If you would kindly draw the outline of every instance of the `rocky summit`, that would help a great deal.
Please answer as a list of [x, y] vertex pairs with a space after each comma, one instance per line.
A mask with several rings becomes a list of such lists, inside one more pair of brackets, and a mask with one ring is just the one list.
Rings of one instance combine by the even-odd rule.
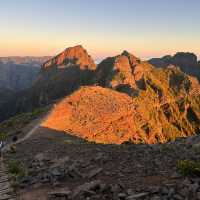
[[134, 95], [134, 94], [138, 88], [138, 87], [142, 87], [141, 84], [142, 79], [145, 72], [151, 69], [152, 67], [149, 63], [145, 62], [143, 62], [138, 58], [126, 51], [125, 50], [122, 54], [115, 57], [108, 58], [102, 61], [98, 66], [96, 72], [97, 81], [100, 85], [104, 87], [108, 87], [122, 92], [123, 91], [127, 91], [130, 95]]
[[70, 47], [66, 49], [61, 53], [60, 54], [44, 63], [43, 66], [44, 69], [49, 68], [55, 66], [59, 68], [65, 68], [74, 65], [76, 65], [80, 67], [80, 69], [95, 69], [96, 65], [90, 55], [88, 55], [87, 51], [80, 45], [74, 47]]

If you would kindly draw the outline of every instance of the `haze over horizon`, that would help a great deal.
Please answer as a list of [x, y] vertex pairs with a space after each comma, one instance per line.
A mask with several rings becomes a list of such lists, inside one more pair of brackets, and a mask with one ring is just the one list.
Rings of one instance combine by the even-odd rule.
[[1, 30], [0, 47], [0, 56], [53, 56], [67, 47], [82, 44], [95, 59], [101, 59], [105, 57], [118, 54], [125, 49], [144, 59], [162, 56], [168, 54], [172, 54], [178, 51], [188, 51], [193, 52], [200, 56], [200, 42], [199, 38], [200, 32], [199, 22], [200, 16], [199, 10], [200, 6], [200, 2], [197, 0], [186, 1], [176, 0], [169, 2], [162, 0], [156, 0], [149, 2], [142, 0], [126, 0], [122, 1], [104, 0], [100, 1], [96, 0], [91, 1], [87, 0], [84, 1], [80, 0], [69, 1], [61, 0], [56, 1], [22, 0], [20, 2], [16, 0], [7, 0], [1, 2], [0, 15], [0, 24], [3, 30]]

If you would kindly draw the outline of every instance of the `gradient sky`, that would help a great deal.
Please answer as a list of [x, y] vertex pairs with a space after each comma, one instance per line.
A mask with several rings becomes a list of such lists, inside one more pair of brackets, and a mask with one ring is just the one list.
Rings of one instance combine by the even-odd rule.
[[200, 0], [1, 0], [0, 5], [0, 56], [13, 56], [17, 55], [21, 56], [28, 55], [38, 56], [45, 55], [52, 55], [56, 54], [69, 46], [73, 46], [79, 44], [83, 45], [95, 59], [118, 54], [125, 49], [144, 59], [151, 57], [156, 57], [162, 55], [175, 53], [177, 51], [190, 51], [195, 53], [200, 56]]

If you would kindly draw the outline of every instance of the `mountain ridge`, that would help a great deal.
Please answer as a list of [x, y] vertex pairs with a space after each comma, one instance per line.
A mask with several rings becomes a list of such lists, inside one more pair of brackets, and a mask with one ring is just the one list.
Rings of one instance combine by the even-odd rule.
[[180, 67], [180, 69], [184, 72], [189, 75], [194, 76], [200, 81], [200, 61], [198, 61], [197, 57], [194, 53], [186, 52], [177, 52], [174, 56], [169, 55], [159, 58], [153, 58], [149, 60], [149, 64], [150, 63], [156, 67], [163, 68], [165, 68], [170, 65], [174, 65]]
[[51, 56], [6, 56], [8, 57], [4, 56], [6, 57], [0, 57], [0, 62], [5, 63], [3, 64], [13, 63], [11, 64], [26, 65], [31, 65], [29, 64], [40, 67], [44, 62], [51, 58]]
[[[147, 62], [142, 61], [126, 51], [119, 55], [107, 58], [100, 63], [97, 67], [95, 75], [95, 82], [100, 86], [88, 86], [79, 89], [70, 95], [64, 98], [54, 109], [44, 125], [45, 127], [61, 131], [66, 130], [66, 131], [92, 141], [106, 143], [122, 143], [128, 141], [135, 143], [150, 143], [165, 142], [173, 140], [177, 137], [185, 137], [200, 132], [200, 118], [199, 114], [200, 108], [200, 98], [199, 100], [200, 88], [199, 84], [196, 79], [185, 74], [177, 67], [172, 65], [166, 68], [161, 69], [157, 69]], [[128, 96], [126, 102], [118, 101], [124, 93]], [[125, 110], [121, 112], [120, 108], [125, 106]], [[131, 113], [127, 119], [128, 109]], [[117, 115], [120, 120], [116, 122]], [[61, 116], [61, 119], [56, 117]]]
[[[54, 123], [46, 123], [47, 128], [56, 129], [56, 125], [65, 127], [68, 123], [66, 130], [73, 129], [73, 134], [77, 134], [81, 137], [98, 142], [108, 143], [112, 141], [115, 143], [122, 143], [130, 140], [132, 143], [150, 143], [165, 142], [173, 140], [177, 137], [185, 137], [194, 134], [199, 133], [200, 106], [199, 91], [200, 86], [196, 79], [182, 72], [178, 67], [171, 65], [164, 68], [157, 68], [147, 62], [141, 60], [137, 57], [126, 51], [116, 56], [107, 58], [98, 65], [94, 65], [94, 62], [82, 45], [68, 48], [44, 64], [37, 78], [32, 87], [23, 94], [19, 94], [16, 98], [21, 97], [14, 105], [15, 112], [24, 112], [53, 103], [59, 99], [73, 99], [70, 104], [61, 104], [64, 110], [73, 107], [72, 111], [60, 114], [68, 120], [61, 122], [65, 124], [59, 124], [59, 120], [56, 118], [57, 114], [49, 116]], [[127, 120], [125, 111], [132, 105], [132, 111]], [[110, 130], [110, 134], [103, 131], [97, 127], [106, 127]], [[126, 95], [127, 102], [124, 102], [120, 96]], [[121, 121], [115, 122], [116, 116], [120, 116]], [[104, 109], [108, 109], [108, 115], [104, 116]], [[60, 111], [55, 108], [55, 113], [60, 113]], [[79, 121], [78, 116], [84, 116]], [[99, 120], [98, 115], [103, 117]], [[124, 107], [124, 111], [119, 109]], [[74, 122], [70, 124], [70, 119]], [[90, 124], [92, 120], [95, 124]], [[96, 109], [94, 113], [91, 110]], [[89, 114], [87, 109], [91, 111]], [[87, 131], [84, 127], [88, 127]]]

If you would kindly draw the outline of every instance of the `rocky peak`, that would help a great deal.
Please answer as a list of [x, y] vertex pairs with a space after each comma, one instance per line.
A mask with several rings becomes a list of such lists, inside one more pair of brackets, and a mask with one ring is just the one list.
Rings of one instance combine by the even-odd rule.
[[140, 63], [140, 59], [138, 58], [132, 54], [125, 50], [124, 50], [121, 55], [124, 56], [126, 56], [129, 60], [130, 65], [132, 66], [136, 65]]
[[120, 55], [110, 58], [108, 58], [103, 61], [98, 65], [97, 72], [97, 81], [98, 81], [100, 85], [112, 88], [113, 89], [125, 92], [132, 96], [138, 88], [138, 82], [142, 79], [145, 72], [150, 70], [152, 66], [149, 63], [143, 62], [138, 58], [127, 51], [123, 51]]
[[67, 48], [61, 53], [56, 56], [45, 63], [44, 62], [43, 68], [47, 68], [55, 66], [61, 68], [66, 68], [66, 67], [75, 65], [80, 67], [80, 69], [89, 69], [94, 70], [96, 67], [96, 65], [91, 57], [84, 48], [80, 45], [76, 46]]
[[163, 68], [169, 67], [167, 66], [169, 65], [173, 65], [177, 66], [185, 73], [189, 75], [194, 76], [200, 80], [200, 73], [199, 66], [200, 66], [197, 60], [197, 56], [193, 53], [185, 52], [179, 52], [172, 56], [165, 56], [161, 58], [154, 58], [148, 61], [156, 67]]
[[179, 52], [175, 54], [173, 60], [174, 64], [180, 66], [186, 67], [191, 66], [197, 66], [197, 56], [195, 54], [186, 52]]

